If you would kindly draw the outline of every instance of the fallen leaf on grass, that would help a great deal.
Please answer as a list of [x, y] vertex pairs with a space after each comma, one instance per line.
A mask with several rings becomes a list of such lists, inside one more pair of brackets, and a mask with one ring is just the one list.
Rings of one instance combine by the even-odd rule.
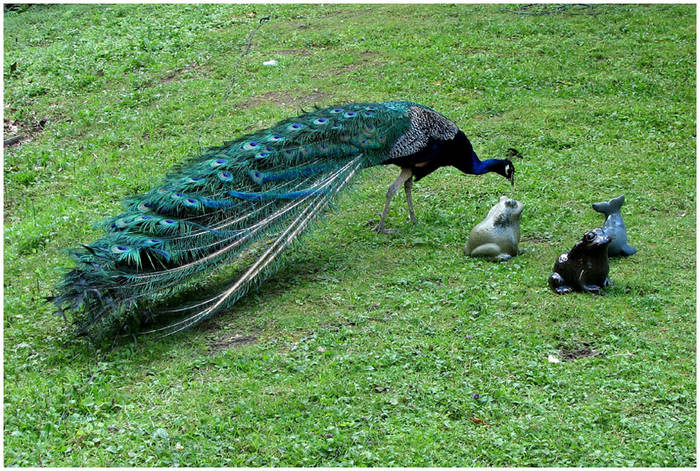
[[476, 417], [472, 417], [471, 420], [473, 423], [486, 426], [486, 428], [490, 428], [491, 426], [484, 420]]

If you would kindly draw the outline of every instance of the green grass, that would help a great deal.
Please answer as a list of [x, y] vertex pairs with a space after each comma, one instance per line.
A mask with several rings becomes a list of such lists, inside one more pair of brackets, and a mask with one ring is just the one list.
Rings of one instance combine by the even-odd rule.
[[[598, 6], [595, 15], [516, 15], [502, 5], [416, 6], [224, 6], [62, 5], [5, 12], [4, 111], [30, 138], [4, 152], [4, 465], [9, 466], [379, 466], [696, 466], [696, 209], [695, 6]], [[287, 268], [219, 317], [179, 336], [101, 350], [70, 340], [70, 329], [44, 301], [71, 262], [62, 250], [96, 239], [100, 232], [91, 225], [119, 210], [120, 199], [156, 185], [165, 169], [198, 152], [197, 135], [206, 146], [267, 125], [313, 105], [406, 98], [432, 107], [459, 123], [482, 157], [503, 157], [510, 146], [521, 150], [514, 189], [498, 176], [469, 177], [443, 168], [413, 187], [419, 226], [409, 225], [403, 197], [396, 197], [387, 223], [399, 231], [390, 237], [369, 232], [367, 221], [376, 217], [396, 168], [367, 169], [324, 226], [289, 255]], [[630, 259], [610, 261], [613, 286], [604, 297], [551, 294], [546, 281], [556, 257], [603, 219], [589, 204], [625, 193], [624, 214], [630, 241], [640, 251]], [[463, 257], [461, 249], [470, 230], [503, 193], [526, 204], [521, 227], [523, 255], [501, 265]], [[546, 357], [587, 345], [599, 354], [553, 365]], [[263, 14], [273, 17], [259, 32], [249, 55], [238, 63], [249, 33]], [[237, 74], [232, 95], [210, 121], [204, 121], [224, 95], [231, 73]], [[261, 62], [274, 58], [278, 67], [263, 67]]]

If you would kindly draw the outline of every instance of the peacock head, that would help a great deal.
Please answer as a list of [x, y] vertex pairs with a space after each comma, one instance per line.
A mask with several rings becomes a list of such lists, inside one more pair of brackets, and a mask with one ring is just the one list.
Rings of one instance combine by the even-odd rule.
[[512, 186], [514, 185], [514, 177], [515, 169], [513, 164], [509, 159], [498, 160], [498, 165], [494, 169], [495, 171], [503, 176], [510, 181]]

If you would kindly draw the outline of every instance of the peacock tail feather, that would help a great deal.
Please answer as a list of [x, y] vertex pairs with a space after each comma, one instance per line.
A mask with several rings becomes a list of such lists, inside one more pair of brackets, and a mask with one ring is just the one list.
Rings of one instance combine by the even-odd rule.
[[[70, 316], [77, 333], [98, 340], [127, 326], [135, 319], [141, 324], [144, 319], [157, 319], [166, 325], [143, 333], [172, 334], [192, 326], [229, 306], [276, 269], [278, 255], [302, 233], [352, 180], [359, 170], [385, 161], [393, 145], [410, 127], [409, 108], [416, 105], [405, 101], [346, 105], [317, 110], [278, 123], [270, 128], [241, 137], [187, 161], [168, 175], [159, 187], [126, 201], [124, 213], [102, 222], [106, 234], [95, 242], [70, 252], [77, 265], [60, 283], [57, 296], [52, 299], [61, 314]], [[165, 300], [221, 265], [248, 258], [252, 261], [245, 270], [210, 297], [166, 309], [157, 307]]]

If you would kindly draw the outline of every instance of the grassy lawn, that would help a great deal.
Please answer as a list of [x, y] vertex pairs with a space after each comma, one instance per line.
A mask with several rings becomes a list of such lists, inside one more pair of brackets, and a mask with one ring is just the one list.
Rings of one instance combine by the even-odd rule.
[[[695, 5], [615, 5], [543, 15], [519, 15], [503, 5], [413, 6], [178, 5], [31, 6], [4, 13], [5, 138], [20, 132], [26, 139], [4, 151], [4, 465], [9, 466], [397, 466], [694, 466], [696, 462], [696, 56]], [[315, 105], [407, 99], [428, 105], [454, 120], [468, 134], [479, 156], [503, 158], [511, 146], [521, 151], [514, 189], [499, 175], [465, 176], [455, 169], [442, 169], [413, 186], [419, 226], [409, 225], [403, 194], [395, 197], [387, 224], [398, 232], [387, 236], [370, 232], [368, 222], [381, 211], [387, 186], [398, 173], [396, 167], [367, 169], [324, 224], [287, 255], [287, 267], [228, 311], [194, 329], [163, 340], [142, 340], [103, 350], [71, 339], [71, 330], [43, 299], [72, 264], [63, 250], [100, 236], [93, 224], [118, 212], [122, 198], [157, 185], [166, 169], [199, 152], [198, 135], [204, 147], [268, 125]], [[589, 205], [622, 194], [628, 199], [622, 210], [636, 256], [611, 261], [612, 286], [604, 296], [552, 294], [546, 283], [556, 257], [603, 220]], [[523, 202], [521, 256], [501, 265], [464, 257], [461, 250], [470, 231], [503, 193]], [[249, 55], [238, 61], [251, 29], [267, 14], [272, 18], [256, 35]], [[211, 120], [205, 120], [225, 94], [232, 72], [237, 74], [232, 93]], [[261, 66], [273, 58], [277, 67]]]

